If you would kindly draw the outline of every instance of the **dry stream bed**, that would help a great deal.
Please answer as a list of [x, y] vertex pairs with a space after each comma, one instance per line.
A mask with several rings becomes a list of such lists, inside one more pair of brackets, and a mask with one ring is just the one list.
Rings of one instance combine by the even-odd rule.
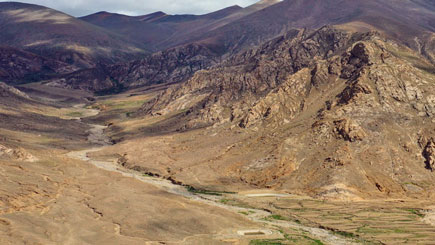
[[[236, 235], [242, 237], [269, 238], [285, 238], [286, 236], [284, 229], [298, 230], [302, 233], [307, 234], [306, 238], [316, 244], [323, 244], [323, 242], [327, 244], [356, 244], [356, 240], [337, 235], [325, 229], [305, 226], [293, 221], [270, 219], [274, 215], [268, 209], [260, 209], [236, 206], [228, 204], [216, 197], [190, 191], [184, 186], [174, 184], [169, 180], [147, 176], [139, 172], [127, 169], [117, 164], [117, 159], [103, 161], [91, 159], [89, 153], [96, 152], [111, 144], [111, 140], [103, 133], [107, 126], [92, 124], [88, 124], [91, 128], [89, 131], [88, 141], [96, 146], [92, 148], [71, 152], [66, 155], [70, 158], [87, 162], [99, 168], [104, 170], [118, 173], [126, 177], [132, 178], [159, 188], [169, 193], [175, 194], [208, 205], [228, 210], [232, 212], [240, 214], [259, 225], [259, 229], [238, 230]], [[226, 194], [232, 198], [245, 197], [255, 198], [270, 197], [284, 197], [289, 196], [284, 194], [268, 193], [247, 194], [243, 195], [234, 193]], [[98, 115], [99, 111], [95, 109], [87, 109], [82, 105], [78, 105], [74, 107], [87, 117]]]

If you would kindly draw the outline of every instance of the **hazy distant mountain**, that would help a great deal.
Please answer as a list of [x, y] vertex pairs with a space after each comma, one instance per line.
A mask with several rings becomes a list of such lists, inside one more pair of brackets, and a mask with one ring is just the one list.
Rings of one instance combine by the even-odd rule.
[[168, 15], [162, 12], [158, 12], [147, 15], [139, 16], [127, 16], [114, 13], [102, 12], [97, 13], [87, 16], [81, 17], [80, 19], [96, 25], [100, 26], [134, 40], [145, 44], [149, 47], [153, 47], [155, 51], [161, 50], [173, 47], [177, 45], [183, 41], [188, 40], [190, 35], [206, 32], [228, 24], [241, 18], [277, 3], [280, 0], [263, 0], [258, 3], [245, 8], [235, 5], [212, 13], [201, 15]]
[[73, 65], [80, 68], [88, 68], [100, 63], [110, 63], [128, 60], [135, 57], [137, 58], [144, 54], [143, 47], [123, 37], [65, 14], [61, 12], [41, 6], [21, 3], [9, 2], [4, 2], [0, 4], [0, 45], [6, 46], [10, 46], [34, 53], [42, 56]]
[[242, 8], [238, 6], [234, 6], [210, 14], [202, 15], [168, 15], [162, 12], [158, 12], [147, 15], [139, 16], [129, 16], [105, 12], [101, 12], [79, 18], [82, 20], [102, 27], [147, 45], [154, 48], [155, 51], [171, 47], [170, 43], [163, 45], [162, 43], [166, 41], [172, 37], [176, 37], [192, 31], [192, 29], [197, 29], [207, 25], [234, 13], [239, 11]]

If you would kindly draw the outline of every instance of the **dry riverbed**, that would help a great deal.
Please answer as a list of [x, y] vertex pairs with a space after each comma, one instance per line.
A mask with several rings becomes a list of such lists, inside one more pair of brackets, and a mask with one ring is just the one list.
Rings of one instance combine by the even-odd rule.
[[[354, 244], [358, 240], [342, 237], [324, 229], [305, 226], [292, 221], [271, 219], [267, 218], [274, 215], [267, 209], [258, 209], [238, 206], [228, 204], [221, 200], [210, 196], [205, 193], [197, 193], [190, 191], [184, 186], [175, 184], [168, 180], [147, 176], [135, 171], [126, 169], [116, 163], [116, 159], [101, 161], [103, 160], [94, 160], [89, 157], [89, 153], [96, 152], [101, 150], [110, 144], [110, 139], [104, 133], [105, 126], [90, 124], [91, 128], [89, 134], [88, 140], [92, 143], [99, 146], [92, 148], [68, 153], [67, 156], [73, 159], [85, 161], [101, 169], [108, 171], [117, 173], [123, 176], [135, 179], [145, 183], [150, 184], [169, 193], [181, 196], [190, 200], [229, 211], [243, 216], [258, 225], [258, 229], [239, 230], [232, 234], [227, 234], [227, 236], [246, 241], [246, 237], [250, 237], [258, 239], [276, 239], [285, 241], [288, 236], [284, 230], [288, 229], [293, 230], [300, 231], [301, 237], [312, 241], [318, 241], [319, 243], [334, 244]], [[254, 198], [269, 197], [287, 197], [290, 195], [279, 193], [251, 193], [251, 194], [239, 195]], [[227, 195], [232, 198], [238, 198], [239, 194], [233, 193]], [[88, 109], [93, 110], [86, 114], [91, 115], [95, 115], [95, 109]]]

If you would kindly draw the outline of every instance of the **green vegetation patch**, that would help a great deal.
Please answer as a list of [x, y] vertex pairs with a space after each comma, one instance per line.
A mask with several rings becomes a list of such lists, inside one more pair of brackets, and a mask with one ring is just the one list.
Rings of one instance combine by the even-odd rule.
[[365, 233], [365, 234], [369, 233], [376, 234], [384, 233], [387, 231], [380, 229], [371, 228], [366, 225], [365, 225], [361, 227], [360, 227], [355, 231], [358, 233]]
[[271, 215], [267, 217], [268, 219], [281, 220], [288, 220], [286, 217], [279, 215], [274, 214], [276, 215]]
[[219, 203], [226, 204], [230, 202], [230, 200], [228, 199], [222, 199], [218, 201], [221, 202]]
[[382, 229], [384, 228], [373, 228], [367, 226], [367, 225], [363, 225], [365, 226], [359, 227], [356, 231], [357, 233], [374, 234], [386, 234], [397, 233], [409, 233], [409, 231], [403, 229], [397, 228], [387, 229], [389, 228]]
[[358, 235], [355, 235], [355, 234], [351, 232], [341, 231], [335, 231], [334, 233], [341, 236], [348, 238], [354, 238]]
[[[238, 200], [232, 199], [222, 198], [224, 199], [220, 199], [219, 202], [226, 205], [229, 205], [242, 208], [249, 209], [255, 209], [255, 207], [253, 207], [248, 204], [242, 202]], [[249, 213], [255, 213], [254, 211], [250, 210], [246, 211]]]
[[280, 229], [281, 230], [277, 230], [285, 237], [282, 239], [262, 239], [254, 240], [250, 241], [249, 245], [269, 245], [280, 244], [278, 245], [285, 244], [306, 244], [319, 245], [323, 245], [325, 244], [321, 241], [316, 239], [314, 239], [306, 235], [298, 235], [292, 236]]
[[272, 214], [274, 215], [271, 215], [267, 217], [263, 218], [264, 220], [269, 221], [277, 220], [284, 221], [289, 221], [294, 222], [298, 224], [301, 224], [301, 221], [297, 219], [293, 219], [288, 217], [286, 217], [276, 214]]
[[262, 240], [254, 240], [250, 241], [249, 245], [282, 245], [285, 243], [281, 243], [285, 241], [284, 239], [264, 239]]
[[222, 196], [224, 194], [235, 194], [234, 192], [216, 191], [207, 190], [203, 189], [198, 189], [191, 186], [186, 186], [186, 189], [190, 192], [196, 194], [211, 195], [218, 196]]
[[407, 211], [422, 218], [425, 216], [421, 211], [422, 210], [412, 209], [407, 209]]
[[324, 243], [319, 240], [315, 239], [313, 239], [313, 244], [318, 245], [324, 245]]
[[83, 113], [79, 112], [73, 112], [66, 114], [66, 116], [71, 117], [82, 117], [83, 115]]

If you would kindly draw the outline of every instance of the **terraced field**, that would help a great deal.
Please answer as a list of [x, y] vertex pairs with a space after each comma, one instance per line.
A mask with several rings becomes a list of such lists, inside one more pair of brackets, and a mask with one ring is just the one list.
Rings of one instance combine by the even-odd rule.
[[[287, 220], [292, 220], [302, 224], [327, 229], [339, 235], [350, 238], [354, 238], [364, 244], [435, 244], [435, 227], [428, 222], [426, 222], [424, 218], [428, 210], [414, 208], [417, 207], [428, 207], [431, 203], [420, 202], [409, 200], [400, 200], [360, 202], [336, 202], [320, 201], [301, 197], [261, 198], [244, 197], [238, 201], [247, 205], [259, 206], [270, 209], [274, 214], [270, 219]], [[285, 231], [291, 236], [297, 236], [298, 232]]]

